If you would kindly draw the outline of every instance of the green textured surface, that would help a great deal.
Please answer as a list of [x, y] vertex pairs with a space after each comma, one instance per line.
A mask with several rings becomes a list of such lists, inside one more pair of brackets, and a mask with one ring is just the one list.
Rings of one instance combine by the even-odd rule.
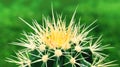
[[[120, 0], [53, 0], [55, 1], [47, 0], [26, 0], [0, 0], [0, 67], [17, 67], [13, 64], [5, 62], [5, 58], [8, 57], [9, 57], [14, 54], [14, 50], [15, 52], [18, 48], [19, 49], [21, 48], [10, 44], [8, 44], [15, 41], [22, 36], [21, 34], [23, 30], [28, 32], [32, 31], [27, 25], [18, 19], [18, 17], [22, 17], [23, 18], [27, 21], [31, 23], [31, 19], [35, 19], [38, 20], [39, 23], [41, 23], [41, 18], [43, 14], [46, 16], [51, 16], [51, 3], [53, 3], [54, 7], [54, 12], [60, 14], [62, 13], [64, 17], [65, 16], [66, 16], [68, 23], [70, 19], [77, 5], [78, 7], [76, 17], [77, 20], [80, 16], [82, 20], [80, 21], [83, 23], [89, 24], [95, 20], [98, 19], [98, 20], [95, 24], [95, 25], [99, 25], [91, 32], [91, 35], [97, 36], [97, 37], [102, 34], [103, 36], [103, 45], [106, 44], [111, 44], [111, 47], [115, 47], [114, 48], [104, 51], [106, 53], [110, 56], [108, 60], [119, 60], [115, 63], [120, 64], [120, 50], [119, 52], [120, 46]], [[120, 67], [119, 65], [118, 67]]]

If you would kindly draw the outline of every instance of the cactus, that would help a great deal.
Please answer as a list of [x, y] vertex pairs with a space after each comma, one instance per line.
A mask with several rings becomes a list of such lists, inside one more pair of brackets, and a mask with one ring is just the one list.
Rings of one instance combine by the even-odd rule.
[[115, 61], [106, 62], [105, 64], [104, 60], [106, 59], [107, 55], [101, 52], [105, 49], [108, 48], [108, 45], [102, 46], [101, 43], [101, 35], [97, 40], [93, 37], [88, 35], [90, 32], [90, 31], [94, 29], [94, 27], [90, 29], [90, 28], [96, 21], [87, 26], [83, 25], [80, 24], [80, 20], [77, 24], [74, 19], [76, 13], [76, 9], [75, 12], [74, 12], [70, 22], [67, 26], [65, 20], [62, 20], [62, 16], [61, 15], [57, 15], [57, 19], [55, 20], [54, 14], [52, 9], [52, 18], [50, 21], [50, 18], [44, 18], [44, 20], [43, 25], [37, 24], [39, 23], [35, 20], [33, 20], [33, 26], [21, 18], [20, 19], [24, 22], [31, 28], [34, 30], [34, 33], [25, 33], [24, 31], [23, 35], [26, 37], [23, 39], [22, 38], [18, 41], [20, 42], [13, 42], [13, 44], [24, 47], [24, 49], [20, 50], [17, 53], [16, 51], [16, 56], [15, 56], [11, 59], [12, 58], [7, 58], [7, 62], [15, 63], [16, 64], [20, 67], [106, 67], [113, 66], [116, 64], [111, 64]]

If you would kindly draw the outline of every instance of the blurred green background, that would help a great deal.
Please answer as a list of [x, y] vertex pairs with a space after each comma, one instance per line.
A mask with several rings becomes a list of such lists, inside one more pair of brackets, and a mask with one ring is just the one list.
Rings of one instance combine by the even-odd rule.
[[[42, 15], [49, 16], [51, 17], [51, 3], [53, 3], [54, 11], [56, 15], [56, 13], [61, 14], [62, 12], [63, 16], [66, 16], [67, 20], [67, 22], [69, 22], [72, 15], [77, 5], [78, 6], [77, 13], [75, 18], [78, 19], [81, 17], [81, 22], [86, 24], [88, 25], [94, 21], [94, 20], [98, 19], [98, 20], [95, 24], [95, 25], [99, 25], [91, 32], [91, 35], [93, 35], [97, 37], [100, 35], [103, 35], [103, 45], [106, 44], [111, 44], [110, 46], [115, 48], [113, 48], [105, 51], [103, 51], [109, 55], [108, 60], [117, 60], [116, 63], [119, 64], [120, 64], [120, 25], [120, 0], [30, 0], [0, 0], [0, 67], [17, 67], [13, 64], [9, 63], [8, 64], [5, 60], [6, 57], [11, 57], [17, 49], [20, 49], [20, 47], [9, 44], [10, 43], [15, 41], [21, 37], [24, 37], [20, 34], [24, 31], [25, 31], [29, 32], [32, 31], [28, 26], [19, 19], [17, 18], [20, 17], [31, 23], [33, 18], [34, 19], [36, 19], [40, 24], [42, 21]], [[120, 67], [120, 66], [114, 66], [116, 67]]]

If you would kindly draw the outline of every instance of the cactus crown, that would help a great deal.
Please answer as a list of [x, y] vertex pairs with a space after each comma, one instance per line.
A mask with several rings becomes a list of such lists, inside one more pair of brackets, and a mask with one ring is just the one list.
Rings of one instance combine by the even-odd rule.
[[115, 61], [106, 62], [106, 63], [104, 62], [105, 58], [107, 55], [101, 52], [103, 50], [107, 48], [108, 46], [109, 45], [102, 46], [101, 43], [101, 35], [94, 43], [93, 39], [95, 39], [91, 36], [88, 36], [89, 32], [94, 29], [92, 28], [91, 30], [90, 28], [96, 21], [87, 26], [83, 25], [80, 24], [80, 20], [77, 24], [74, 23], [76, 23], [74, 19], [76, 13], [76, 9], [75, 12], [74, 12], [70, 22], [67, 27], [65, 20], [62, 20], [62, 16], [61, 15], [57, 15], [57, 19], [55, 21], [53, 10], [52, 11], [52, 20], [49, 20], [49, 18], [44, 18], [44, 19], [43, 25], [38, 24], [36, 20], [33, 20], [33, 26], [29, 24], [24, 20], [21, 17], [20, 19], [24, 22], [31, 28], [34, 30], [34, 33], [30, 33], [28, 34], [24, 32], [24, 37], [25, 35], [26, 39], [22, 39], [18, 42], [14, 42], [14, 44], [20, 46], [25, 47], [25, 49], [20, 50], [17, 52], [15, 57], [12, 57], [15, 59], [7, 58], [7, 60], [8, 62], [15, 63], [20, 67], [58, 67], [107, 67], [115, 65], [116, 64], [111, 64]]

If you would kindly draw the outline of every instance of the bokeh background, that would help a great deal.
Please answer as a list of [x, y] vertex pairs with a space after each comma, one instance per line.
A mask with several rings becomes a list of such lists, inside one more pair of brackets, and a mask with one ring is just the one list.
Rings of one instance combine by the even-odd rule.
[[[56, 15], [56, 13], [61, 14], [62, 12], [63, 16], [66, 16], [67, 22], [69, 22], [74, 11], [77, 5], [78, 7], [76, 17], [76, 22], [81, 16], [81, 23], [89, 25], [91, 23], [95, 20], [98, 19], [98, 20], [93, 26], [97, 25], [97, 27], [92, 31], [90, 35], [94, 35], [95, 37], [99, 37], [99, 35], [103, 35], [102, 41], [103, 43], [103, 45], [108, 44], [110, 44], [111, 47], [115, 47], [114, 48], [107, 50], [103, 51], [109, 55], [109, 56], [107, 60], [118, 60], [114, 63], [119, 64], [120, 64], [120, 0], [30, 0], [0, 0], [0, 67], [16, 67], [15, 64], [7, 63], [5, 60], [6, 57], [11, 57], [11, 55], [14, 55], [14, 52], [19, 49], [21, 49], [20, 47], [12, 45], [10, 43], [15, 41], [20, 38], [24, 36], [20, 34], [24, 31], [28, 32], [32, 31], [28, 26], [19, 19], [17, 18], [20, 17], [21, 17], [27, 21], [31, 24], [32, 20], [32, 19], [36, 19], [39, 23], [42, 23], [42, 15], [51, 17], [51, 3], [53, 3], [54, 11]], [[116, 67], [120, 67], [120, 66], [114, 66]]]

